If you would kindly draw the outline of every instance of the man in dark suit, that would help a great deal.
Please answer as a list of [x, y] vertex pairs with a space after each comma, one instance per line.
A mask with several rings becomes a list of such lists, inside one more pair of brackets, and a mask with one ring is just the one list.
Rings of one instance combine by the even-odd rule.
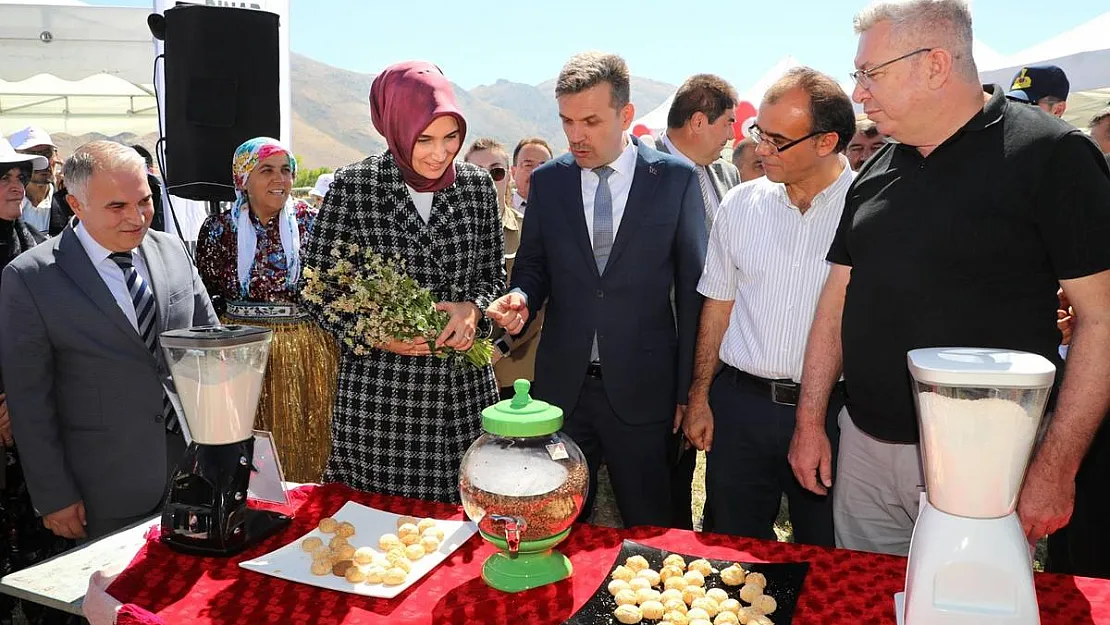
[[18, 257], [4, 269], [0, 301], [0, 352], [12, 423], [32, 501], [47, 527], [64, 538], [96, 538], [155, 513], [164, 493], [169, 475], [185, 447], [175, 390], [156, 337], [165, 330], [218, 323], [209, 298], [179, 238], [149, 230], [153, 208], [143, 160], [134, 150], [113, 142], [99, 141], [82, 145], [64, 164], [68, 201], [78, 220], [51, 241]]
[[701, 297], [695, 292], [706, 251], [705, 211], [696, 174], [690, 166], [639, 143], [626, 133], [635, 113], [629, 101], [629, 71], [623, 59], [612, 54], [586, 53], [573, 57], [561, 71], [555, 93], [571, 152], [533, 171], [524, 226], [509, 293], [489, 306], [489, 317], [515, 335], [546, 302], [547, 310], [536, 365], [536, 395], [565, 410], [564, 431], [585, 451], [591, 471], [591, 489], [581, 519], [591, 514], [598, 467], [604, 462], [608, 468], [621, 516], [627, 525], [671, 525], [670, 472], [674, 429], [681, 424], [689, 385]]
[[[706, 230], [711, 230], [722, 200], [729, 189], [741, 183], [737, 167], [721, 157], [721, 151], [733, 135], [734, 111], [738, 98], [732, 86], [722, 78], [709, 74], [698, 74], [687, 79], [677, 90], [668, 113], [667, 129], [656, 144], [659, 151], [673, 155], [695, 168], [705, 208]], [[673, 526], [684, 529], [694, 529], [691, 506], [692, 500], [692, 481], [696, 466], [696, 450], [685, 439], [683, 434], [676, 430], [679, 458], [672, 470], [672, 496]]]

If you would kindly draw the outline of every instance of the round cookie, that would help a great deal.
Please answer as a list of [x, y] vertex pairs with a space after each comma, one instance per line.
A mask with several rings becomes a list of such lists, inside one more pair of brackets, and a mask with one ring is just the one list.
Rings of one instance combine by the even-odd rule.
[[329, 517], [319, 520], [318, 527], [319, 531], [329, 534], [335, 532], [339, 523], [336, 519]]
[[356, 531], [355, 527], [352, 523], [344, 521], [338, 524], [335, 531], [336, 535], [348, 538], [355, 535]]
[[302, 550], [306, 552], [311, 553], [323, 546], [323, 541], [319, 537], [311, 536], [304, 539], [301, 543]]
[[635, 605], [626, 604], [624, 605], [619, 605], [614, 612], [615, 618], [621, 623], [625, 625], [634, 625], [642, 621], [643, 616], [640, 608]]
[[649, 568], [649, 564], [643, 556], [636, 555], [627, 559], [625, 565], [626, 566], [636, 572]]
[[665, 612], [663, 604], [657, 601], [652, 600], [650, 601], [646, 601], [640, 604], [641, 613], [644, 619], [653, 620], [660, 620], [663, 616]]

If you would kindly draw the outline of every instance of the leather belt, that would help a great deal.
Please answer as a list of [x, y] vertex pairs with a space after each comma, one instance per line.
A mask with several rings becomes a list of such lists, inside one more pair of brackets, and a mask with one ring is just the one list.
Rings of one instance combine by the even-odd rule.
[[591, 362], [588, 366], [586, 373], [587, 377], [592, 377], [598, 379], [603, 379], [601, 364], [596, 362]]
[[[800, 384], [788, 379], [771, 380], [756, 376], [726, 364], [723, 372], [731, 377], [734, 383], [743, 385], [767, 397], [775, 404], [790, 406], [796, 406], [800, 396]], [[844, 387], [843, 382], [837, 382], [832, 393], [844, 393]]]

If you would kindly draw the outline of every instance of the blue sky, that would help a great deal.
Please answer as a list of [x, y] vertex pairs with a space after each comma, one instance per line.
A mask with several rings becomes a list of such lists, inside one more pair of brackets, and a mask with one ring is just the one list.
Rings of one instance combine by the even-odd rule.
[[[688, 75], [703, 72], [721, 74], [743, 92], [785, 54], [845, 81], [852, 66], [856, 42], [851, 26], [852, 15], [868, 0], [645, 0], [641, 1], [563, 0], [556, 2], [453, 1], [393, 2], [381, 0], [291, 0], [291, 48], [296, 52], [327, 64], [372, 74], [391, 63], [416, 57], [438, 63], [452, 81], [468, 89], [500, 79], [536, 84], [555, 77], [568, 56], [592, 48], [624, 55], [634, 75], [678, 84]], [[1110, 10], [1108, 0], [972, 0], [976, 37], [1004, 56], [1012, 54]], [[94, 4], [150, 6], [149, 0], [90, 0]]]

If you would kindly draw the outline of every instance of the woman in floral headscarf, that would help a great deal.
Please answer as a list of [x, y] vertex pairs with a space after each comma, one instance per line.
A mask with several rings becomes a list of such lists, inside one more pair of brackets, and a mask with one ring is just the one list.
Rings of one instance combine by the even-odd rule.
[[[386, 257], [401, 256], [407, 273], [440, 300], [437, 306], [452, 318], [442, 336], [428, 339], [465, 352], [478, 334], [491, 331], [481, 312], [504, 290], [501, 220], [496, 191], [489, 175], [476, 165], [454, 162], [465, 137], [466, 123], [456, 105], [451, 85], [436, 66], [422, 62], [405, 62], [387, 68], [374, 79], [370, 95], [371, 122], [388, 143], [388, 151], [339, 170], [321, 208], [314, 235], [305, 251], [305, 267], [323, 273], [336, 264], [330, 252], [342, 244], [353, 244]], [[481, 433], [481, 410], [499, 400], [492, 367], [458, 366], [430, 355], [428, 340], [394, 340], [361, 356], [346, 348], [342, 352], [332, 431], [333, 448], [324, 478], [364, 490], [438, 501], [459, 501], [458, 468], [464, 452]], [[322, 326], [340, 336], [345, 324], [326, 318], [321, 306], [305, 301], [306, 308]]]
[[320, 479], [329, 451], [331, 406], [333, 397], [337, 352], [333, 339], [313, 324], [299, 305], [297, 286], [301, 273], [301, 251], [311, 233], [317, 210], [290, 196], [297, 163], [289, 149], [275, 139], [260, 137], [246, 141], [235, 151], [232, 166], [237, 198], [230, 211], [208, 217], [201, 229], [197, 246], [197, 269], [224, 322], [268, 327], [274, 331], [266, 380], [256, 420], [256, 428], [272, 431], [286, 479], [309, 483]]

